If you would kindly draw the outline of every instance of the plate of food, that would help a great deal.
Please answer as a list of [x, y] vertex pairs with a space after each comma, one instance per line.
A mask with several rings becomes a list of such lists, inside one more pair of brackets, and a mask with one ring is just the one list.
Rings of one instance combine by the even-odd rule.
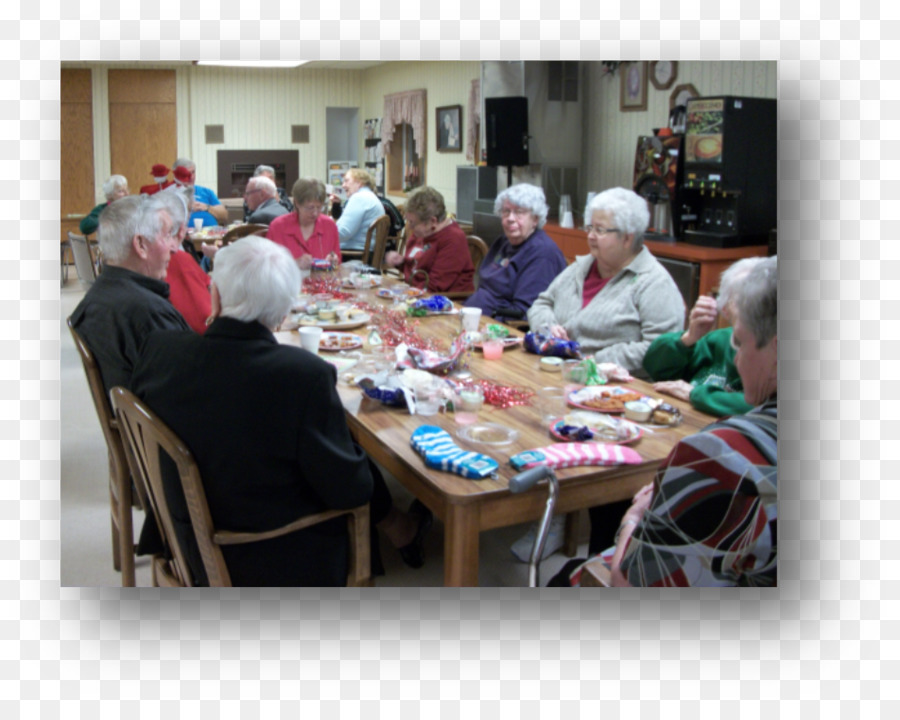
[[343, 279], [342, 287], [346, 289], [371, 289], [382, 285], [382, 276], [378, 275], [353, 273], [347, 278]]
[[550, 425], [550, 433], [555, 439], [567, 442], [594, 442], [618, 444], [628, 444], [636, 441], [642, 437], [644, 433], [643, 429], [625, 419], [608, 414], [592, 411], [576, 410], [563, 417], [552, 421]]
[[319, 345], [319, 350], [333, 352], [356, 349], [362, 347], [363, 342], [360, 336], [355, 334], [342, 332], [326, 332], [322, 334]]
[[348, 316], [346, 320], [340, 320], [336, 317], [331, 319], [324, 319], [316, 315], [302, 315], [296, 316], [296, 321], [298, 326], [317, 326], [323, 328], [323, 330], [343, 330], [352, 329], [367, 324], [371, 318], [370, 314], [356, 308], [352, 308], [349, 312]]
[[[421, 288], [410, 287], [405, 289], [405, 291], [401, 297], [407, 298], [414, 298], [419, 297], [425, 293], [425, 290]], [[394, 295], [390, 288], [382, 288], [377, 291], [377, 297], [389, 299], [393, 299]]]
[[624, 413], [624, 406], [626, 402], [641, 401], [647, 402], [652, 399], [627, 387], [617, 386], [613, 387], [587, 386], [569, 393], [568, 401], [571, 406], [586, 410], [607, 413]]

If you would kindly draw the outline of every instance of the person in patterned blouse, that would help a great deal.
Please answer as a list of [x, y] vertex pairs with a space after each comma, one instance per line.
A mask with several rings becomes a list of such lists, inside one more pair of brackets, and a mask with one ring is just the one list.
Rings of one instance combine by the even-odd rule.
[[[753, 408], [746, 414], [723, 419], [680, 441], [660, 467], [653, 482], [640, 490], [621, 520], [614, 547], [600, 554], [611, 570], [612, 585], [625, 586], [777, 586], [777, 258], [771, 256], [756, 265], [738, 291], [732, 342], [736, 350], [735, 363], [742, 380], [745, 399]], [[579, 584], [584, 561], [571, 561], [549, 584]]]

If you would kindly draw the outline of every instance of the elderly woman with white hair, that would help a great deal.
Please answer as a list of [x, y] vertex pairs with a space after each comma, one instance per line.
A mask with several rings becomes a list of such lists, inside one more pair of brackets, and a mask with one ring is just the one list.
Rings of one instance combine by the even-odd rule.
[[737, 289], [751, 271], [763, 258], [756, 257], [740, 259], [721, 274], [718, 297], [700, 296], [691, 311], [688, 329], [684, 332], [667, 333], [655, 338], [643, 359], [643, 367], [655, 382], [653, 386], [655, 390], [689, 402], [698, 410], [718, 417], [745, 413], [752, 407], [744, 400], [741, 379], [734, 364], [735, 351], [731, 344], [732, 327], [714, 329], [720, 314], [729, 322], [733, 322], [734, 304]]
[[466, 306], [481, 308], [484, 315], [503, 320], [524, 318], [535, 299], [566, 266], [565, 258], [556, 244], [542, 229], [547, 219], [548, 208], [542, 188], [528, 184], [516, 184], [501, 192], [495, 200], [494, 213], [500, 217], [504, 234], [493, 242], [478, 271], [477, 291], [464, 302]]
[[[371, 502], [371, 523], [381, 529], [409, 564], [410, 551], [421, 551], [421, 537], [433, 521], [430, 513], [401, 513], [392, 506], [390, 494], [376, 468], [352, 440], [336, 385], [335, 367], [304, 349], [279, 343], [272, 332], [287, 315], [300, 290], [300, 270], [288, 251], [266, 239], [249, 235], [218, 251], [212, 277], [212, 323], [203, 336], [188, 332], [159, 332], [148, 336], [134, 371], [133, 389], [187, 445], [199, 466], [214, 526], [235, 531], [263, 531], [278, 528], [304, 516], [327, 510], [348, 508]], [[222, 548], [234, 586], [342, 586], [347, 580], [348, 539], [345, 520], [339, 519], [270, 540]], [[178, 538], [184, 549], [197, 585], [207, 583], [186, 507], [171, 502]]]
[[99, 224], [99, 217], [101, 212], [111, 203], [129, 194], [128, 180], [122, 175], [112, 175], [103, 183], [102, 190], [107, 201], [94, 207], [89, 214], [80, 221], [79, 228], [82, 235], [88, 235], [96, 232]]
[[592, 356], [597, 362], [613, 362], [637, 377], [647, 377], [641, 363], [653, 339], [667, 332], [681, 331], [684, 324], [684, 301], [671, 276], [643, 245], [643, 236], [649, 223], [649, 213], [645, 200], [632, 191], [624, 188], [611, 188], [595, 196], [586, 213], [591, 222], [585, 226], [589, 255], [580, 256], [538, 296], [527, 315], [532, 331], [545, 331], [556, 337], [577, 341], [583, 354]]

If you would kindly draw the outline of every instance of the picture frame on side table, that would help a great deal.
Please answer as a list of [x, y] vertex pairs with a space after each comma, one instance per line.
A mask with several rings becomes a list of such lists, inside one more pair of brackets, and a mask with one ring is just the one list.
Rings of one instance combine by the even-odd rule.
[[438, 152], [462, 152], [461, 120], [462, 116], [462, 105], [453, 105], [451, 106], [444, 106], [436, 108], [436, 139]]
[[624, 112], [631, 111], [647, 111], [647, 61], [635, 61], [623, 65], [621, 69], [620, 84], [620, 111]]

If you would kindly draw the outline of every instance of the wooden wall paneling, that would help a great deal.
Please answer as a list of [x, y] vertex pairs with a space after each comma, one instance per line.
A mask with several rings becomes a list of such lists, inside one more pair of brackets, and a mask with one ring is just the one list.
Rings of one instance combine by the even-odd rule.
[[177, 155], [177, 138], [175, 88], [175, 72], [154, 70], [109, 70], [109, 117], [111, 174], [123, 174], [128, 180], [130, 189], [136, 193], [142, 185], [153, 183], [149, 168], [158, 162], [170, 167]]
[[[60, 127], [61, 147], [61, 217], [64, 221], [68, 215], [87, 215], [95, 204], [93, 136], [91, 94], [91, 71], [79, 69], [61, 69], [61, 123]], [[62, 223], [61, 240], [67, 237], [66, 232], [71, 224]]]

